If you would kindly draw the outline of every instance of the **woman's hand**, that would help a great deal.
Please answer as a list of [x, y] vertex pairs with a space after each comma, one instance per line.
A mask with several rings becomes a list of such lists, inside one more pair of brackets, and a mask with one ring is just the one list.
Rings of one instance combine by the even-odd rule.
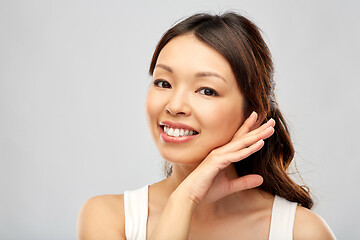
[[252, 131], [257, 121], [258, 116], [254, 111], [235, 134], [232, 140], [228, 143], [211, 151], [201, 164], [181, 183], [174, 193], [184, 194], [193, 202], [195, 206], [202, 202], [210, 202], [215, 201], [235, 192], [253, 188], [261, 185], [263, 180], [261, 176], [253, 174], [234, 179], [229, 178], [224, 170], [227, 167], [232, 163], [240, 161], [245, 158], [254, 153], [262, 148], [264, 144], [263, 140], [271, 136], [274, 132], [275, 121], [273, 119]]

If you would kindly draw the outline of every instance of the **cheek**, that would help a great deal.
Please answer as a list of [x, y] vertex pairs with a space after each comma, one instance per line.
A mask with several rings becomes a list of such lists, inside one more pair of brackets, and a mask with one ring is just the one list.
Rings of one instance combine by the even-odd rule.
[[150, 88], [147, 94], [146, 101], [145, 109], [146, 107], [146, 113], [148, 120], [149, 123], [155, 120], [154, 117], [155, 116], [156, 116], [161, 108], [160, 105], [161, 105], [159, 101], [157, 101], [158, 98], [154, 92]]
[[211, 109], [205, 110], [209, 112], [203, 115], [208, 117], [203, 119], [204, 125], [206, 128], [206, 133], [212, 141], [212, 145], [216, 145], [215, 147], [222, 145], [230, 141], [242, 123], [243, 121], [243, 113], [240, 108], [238, 104], [232, 106], [230, 105], [225, 105], [217, 106]]
[[146, 116], [148, 128], [149, 129], [151, 134], [155, 134], [157, 126], [157, 124], [159, 113], [160, 106], [159, 101], [156, 101], [156, 94], [153, 93], [153, 91], [149, 90], [146, 99], [145, 109], [146, 111]]

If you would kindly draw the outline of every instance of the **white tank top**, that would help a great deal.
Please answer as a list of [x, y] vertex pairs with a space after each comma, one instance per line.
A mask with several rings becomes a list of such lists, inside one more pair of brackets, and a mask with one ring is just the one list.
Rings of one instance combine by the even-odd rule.
[[[148, 213], [148, 184], [142, 188], [132, 191], [126, 191], [124, 194], [125, 225], [125, 234], [127, 240], [146, 240], [146, 232]], [[273, 203], [271, 220], [269, 236], [269, 240], [293, 240], [293, 228], [297, 203], [289, 201], [281, 197], [276, 195]]]

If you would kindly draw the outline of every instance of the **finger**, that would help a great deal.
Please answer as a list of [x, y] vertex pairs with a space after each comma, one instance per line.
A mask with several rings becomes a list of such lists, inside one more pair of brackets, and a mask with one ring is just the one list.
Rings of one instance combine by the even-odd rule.
[[244, 148], [246, 148], [253, 144], [262, 139], [266, 139], [270, 137], [274, 132], [274, 128], [270, 126], [270, 127], [267, 128], [256, 134], [246, 136], [242, 138], [235, 140], [232, 141], [226, 145], [222, 147], [222, 153], [229, 153], [238, 151]]
[[[275, 120], [271, 118], [270, 120], [260, 126], [260, 127], [253, 129], [255, 124], [255, 122], [247, 123], [246, 121], [243, 125], [239, 130], [234, 136], [233, 139], [236, 139], [247, 134], [248, 134], [252, 135], [257, 134], [262, 131], [271, 126], [272, 127], [274, 127], [276, 122], [275, 121]], [[251, 119], [247, 119], [247, 121], [249, 120]]]
[[268, 128], [269, 127], [275, 127], [275, 120], [271, 118], [271, 119], [266, 122], [267, 123], [262, 124], [259, 128], [255, 129], [248, 133], [249, 135], [253, 135], [257, 134], [262, 131]]
[[250, 115], [245, 121], [239, 129], [234, 135], [233, 139], [238, 138], [251, 131], [252, 128], [256, 122], [258, 118], [258, 115], [254, 110]]
[[224, 157], [227, 161], [227, 165], [228, 164], [240, 161], [246, 158], [252, 154], [260, 150], [264, 145], [264, 140], [262, 139], [253, 144], [248, 147], [242, 149], [238, 151], [226, 154]]
[[230, 185], [229, 189], [230, 193], [229, 194], [240, 191], [253, 188], [260, 186], [263, 182], [263, 178], [259, 175], [255, 174], [250, 174], [230, 181]]
[[[217, 173], [221, 171], [227, 167], [232, 163], [240, 161], [245, 158], [256, 152], [262, 148], [264, 144], [264, 142], [262, 139], [246, 148], [244, 148], [239, 151], [232, 152], [224, 154], [220, 156], [211, 157], [208, 161], [204, 161], [199, 165], [204, 166], [210, 164], [215, 166], [215, 169], [217, 169]], [[211, 169], [213, 168], [205, 167], [207, 169]]]

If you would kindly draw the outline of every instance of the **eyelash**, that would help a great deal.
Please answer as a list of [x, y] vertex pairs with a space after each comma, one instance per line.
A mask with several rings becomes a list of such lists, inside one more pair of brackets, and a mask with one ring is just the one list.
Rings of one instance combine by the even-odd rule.
[[[169, 82], [168, 82], [164, 80], [158, 79], [153, 82], [153, 83], [156, 87], [165, 88], [171, 88], [171, 86]], [[164, 83], [168, 84], [170, 87], [165, 87], [159, 85], [163, 85]]]
[[[206, 87], [202, 87], [204, 88], [200, 88], [200, 89], [196, 91], [199, 92], [204, 91], [204, 93], [200, 93], [206, 96], [219, 96], [219, 95], [214, 89]], [[206, 92], [207, 90], [211, 92], [211, 94], [209, 95], [205, 94], [205, 90]]]
[[[203, 87], [196, 91], [197, 92], [198, 92], [206, 96], [219, 96], [219, 95], [214, 89], [206, 87]], [[154, 86], [161, 88], [171, 88], [171, 84], [165, 80], [159, 79], [158, 79], [153, 82]], [[210, 92], [210, 95], [206, 94], [205, 91]], [[163, 84], [168, 84], [168, 86], [166, 87], [163, 86]], [[202, 93], [200, 92], [204, 91], [204, 93]]]

